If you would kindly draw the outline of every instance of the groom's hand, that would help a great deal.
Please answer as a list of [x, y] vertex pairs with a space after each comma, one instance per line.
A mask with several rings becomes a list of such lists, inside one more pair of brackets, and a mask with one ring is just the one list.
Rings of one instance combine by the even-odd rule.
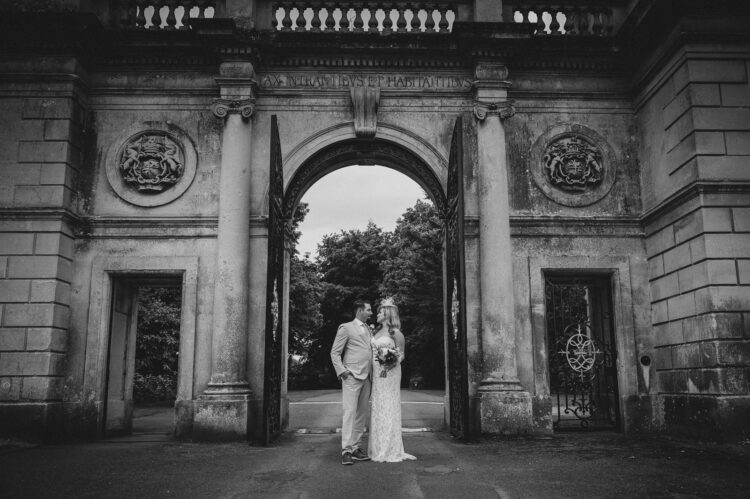
[[346, 380], [351, 374], [351, 372], [350, 371], [346, 371], [342, 373], [340, 377], [342, 380]]

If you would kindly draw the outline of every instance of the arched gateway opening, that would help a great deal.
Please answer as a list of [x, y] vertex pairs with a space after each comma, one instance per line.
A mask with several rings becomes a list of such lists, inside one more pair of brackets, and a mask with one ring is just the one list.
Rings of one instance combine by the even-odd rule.
[[454, 434], [462, 438], [469, 438], [472, 433], [469, 402], [466, 350], [465, 281], [463, 250], [463, 174], [462, 119], [457, 117], [451, 141], [447, 177], [444, 188], [434, 170], [426, 161], [404, 146], [388, 140], [348, 138], [325, 146], [314, 152], [294, 171], [285, 189], [283, 166], [277, 120], [272, 116], [270, 185], [269, 192], [267, 310], [266, 319], [265, 360], [262, 438], [267, 444], [282, 432], [287, 409], [282, 395], [286, 390], [285, 372], [288, 314], [289, 257], [292, 249], [289, 245], [289, 222], [304, 193], [320, 178], [338, 169], [354, 165], [379, 165], [394, 169], [410, 177], [424, 189], [440, 213], [444, 224], [443, 306], [448, 408], [447, 425]]

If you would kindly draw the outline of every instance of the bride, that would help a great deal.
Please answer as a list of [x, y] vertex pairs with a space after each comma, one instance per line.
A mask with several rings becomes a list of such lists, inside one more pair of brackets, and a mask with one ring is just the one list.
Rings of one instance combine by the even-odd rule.
[[[371, 419], [368, 451], [373, 462], [398, 462], [417, 458], [404, 452], [401, 428], [401, 403], [400, 399], [401, 363], [404, 359], [405, 340], [400, 330], [400, 321], [397, 307], [391, 297], [381, 301], [377, 316], [378, 325], [372, 339], [373, 361], [371, 403]], [[392, 363], [382, 363], [378, 360], [379, 352], [385, 352], [384, 347], [391, 350], [396, 349], [397, 357]]]

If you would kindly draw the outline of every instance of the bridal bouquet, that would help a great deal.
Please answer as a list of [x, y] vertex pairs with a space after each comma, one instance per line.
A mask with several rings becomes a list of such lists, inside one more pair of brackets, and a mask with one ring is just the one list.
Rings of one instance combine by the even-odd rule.
[[400, 353], [398, 347], [382, 346], [376, 349], [376, 359], [383, 369], [381, 372], [380, 377], [387, 377], [388, 370], [384, 368], [394, 366], [398, 361]]

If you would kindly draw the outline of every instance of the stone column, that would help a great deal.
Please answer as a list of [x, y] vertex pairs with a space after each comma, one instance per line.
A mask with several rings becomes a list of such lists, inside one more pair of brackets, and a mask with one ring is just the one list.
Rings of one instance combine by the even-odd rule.
[[510, 233], [510, 214], [506, 144], [503, 121], [514, 114], [512, 103], [507, 100], [507, 70], [503, 65], [479, 64], [476, 69], [474, 114], [478, 122], [477, 129], [479, 197], [479, 257], [481, 304], [481, 333], [483, 358], [482, 377], [478, 391], [480, 399], [481, 429], [486, 433], [524, 433], [531, 429], [531, 401], [529, 393], [523, 390], [517, 375], [512, 266], [513, 255]]
[[217, 81], [221, 89], [221, 97], [212, 103], [212, 112], [224, 122], [221, 157], [218, 228], [217, 233], [217, 256], [215, 273], [212, 340], [212, 371], [208, 386], [197, 402], [194, 423], [194, 436], [198, 438], [223, 439], [246, 438], [248, 434], [251, 392], [247, 379], [248, 294], [251, 152], [252, 124], [251, 119], [254, 108], [254, 74], [252, 64], [245, 62], [223, 63]]

